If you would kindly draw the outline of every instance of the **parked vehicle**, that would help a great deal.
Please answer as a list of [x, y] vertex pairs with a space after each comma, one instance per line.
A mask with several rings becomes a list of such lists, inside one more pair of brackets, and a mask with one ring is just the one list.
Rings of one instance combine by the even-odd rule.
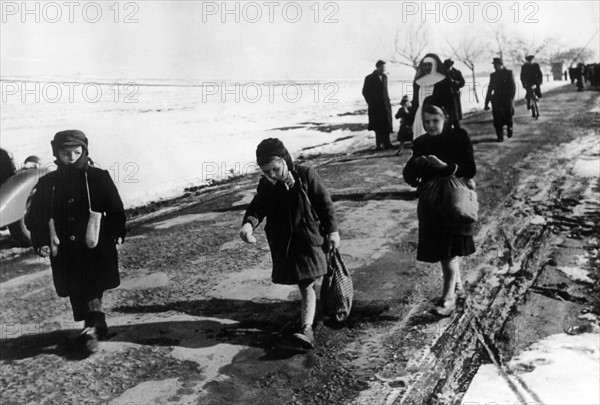
[[55, 169], [54, 166], [50, 167], [42, 167], [39, 158], [30, 155], [25, 161], [22, 168], [18, 170], [0, 185], [0, 229], [8, 229], [12, 238], [19, 243], [25, 246], [31, 245], [30, 233], [25, 225], [24, 217], [30, 205], [31, 198], [35, 192], [35, 187], [39, 179], [46, 174]]

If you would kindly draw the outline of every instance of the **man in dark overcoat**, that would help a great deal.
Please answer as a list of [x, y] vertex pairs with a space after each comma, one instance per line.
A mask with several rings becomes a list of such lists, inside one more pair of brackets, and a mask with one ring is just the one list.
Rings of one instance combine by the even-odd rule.
[[490, 73], [490, 79], [485, 101], [484, 106], [484, 110], [489, 110], [489, 103], [492, 103], [493, 123], [496, 133], [498, 142], [503, 142], [504, 138], [503, 131], [503, 127], [507, 126], [507, 137], [511, 139], [513, 132], [514, 98], [516, 90], [513, 73], [512, 71], [505, 68], [501, 58], [493, 58], [493, 65], [496, 72]]
[[461, 72], [453, 67], [454, 63], [451, 59], [446, 59], [443, 63], [447, 75], [450, 80], [451, 85], [452, 101], [449, 105], [449, 111], [447, 111], [450, 123], [455, 128], [460, 128], [460, 121], [462, 118], [461, 93], [460, 89], [465, 86], [465, 81]]
[[369, 120], [368, 129], [376, 132], [376, 150], [393, 148], [389, 138], [390, 133], [393, 131], [391, 105], [388, 93], [387, 80], [387, 76], [385, 73], [385, 61], [379, 60], [376, 64], [376, 70], [365, 78], [362, 93], [368, 105], [368, 114]]
[[[529, 54], [526, 58], [526, 63], [522, 65], [521, 69], [520, 78], [522, 84], [526, 92], [527, 110], [531, 109], [531, 94], [528, 89], [532, 86], [536, 87], [532, 90], [538, 98], [542, 97], [541, 89], [541, 85], [543, 81], [543, 75], [541, 71], [540, 67], [538, 63], [533, 63], [534, 56]], [[535, 116], [535, 112], [532, 111], [532, 116]]]

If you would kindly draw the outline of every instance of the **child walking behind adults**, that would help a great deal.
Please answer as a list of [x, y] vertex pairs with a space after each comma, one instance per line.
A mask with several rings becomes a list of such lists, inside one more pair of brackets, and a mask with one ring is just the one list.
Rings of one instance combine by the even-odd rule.
[[266, 216], [265, 231], [270, 248], [273, 263], [272, 272], [272, 281], [277, 284], [298, 285], [302, 298], [300, 331], [293, 336], [298, 346], [308, 349], [314, 348], [313, 326], [316, 304], [315, 280], [327, 273], [327, 268], [324, 250], [338, 248], [340, 241], [332, 200], [315, 170], [307, 166], [293, 164], [290, 154], [280, 140], [273, 138], [262, 140], [256, 151], [257, 162], [263, 173], [257, 188], [257, 193], [246, 210], [240, 232], [241, 239], [248, 243], [256, 243], [253, 232]]
[[398, 132], [397, 139], [399, 142], [398, 150], [396, 153], [396, 157], [402, 154], [405, 142], [413, 142], [413, 134], [411, 125], [408, 122], [412, 105], [407, 95], [404, 95], [401, 101], [399, 109], [395, 115], [395, 119], [400, 119], [400, 127]]
[[[31, 240], [36, 253], [43, 257], [50, 257], [54, 284], [58, 296], [70, 298], [74, 321], [85, 321], [79, 340], [91, 353], [96, 350], [98, 340], [107, 336], [108, 328], [102, 308], [102, 297], [105, 290], [116, 288], [120, 283], [116, 245], [122, 243], [126, 233], [124, 208], [118, 192], [108, 172], [94, 167], [88, 157], [88, 140], [83, 132], [76, 130], [59, 131], [51, 143], [58, 169], [40, 178], [26, 220], [26, 225], [31, 232]], [[93, 232], [94, 218], [99, 221], [99, 232]], [[92, 224], [88, 225], [92, 216]]]
[[[423, 108], [422, 119], [426, 134], [417, 138], [413, 144], [413, 155], [404, 168], [403, 175], [407, 183], [420, 188], [438, 176], [448, 176], [453, 174], [459, 177], [471, 179], [476, 175], [476, 168], [472, 145], [467, 132], [461, 129], [450, 129], [443, 109], [434, 105], [428, 105]], [[444, 224], [432, 218], [419, 218], [417, 260], [431, 263], [440, 262], [443, 274], [443, 289], [441, 297], [435, 306], [434, 311], [439, 316], [450, 316], [455, 308], [456, 290], [462, 291], [459, 263], [459, 256], [468, 256], [476, 251], [473, 238], [474, 228], [473, 224]]]

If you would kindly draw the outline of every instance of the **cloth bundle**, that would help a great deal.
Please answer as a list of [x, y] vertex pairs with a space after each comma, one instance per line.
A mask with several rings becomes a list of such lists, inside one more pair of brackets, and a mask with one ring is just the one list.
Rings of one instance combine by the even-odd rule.
[[478, 207], [477, 194], [472, 180], [466, 180], [459, 178], [454, 175], [448, 176], [439, 176], [426, 183], [421, 189], [417, 209], [418, 219], [450, 226], [469, 224], [476, 222], [478, 218]]

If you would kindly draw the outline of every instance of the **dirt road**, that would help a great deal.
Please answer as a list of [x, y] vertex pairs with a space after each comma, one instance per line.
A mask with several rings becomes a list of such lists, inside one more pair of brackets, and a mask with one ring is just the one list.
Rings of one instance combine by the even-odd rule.
[[[257, 178], [244, 178], [206, 190], [196, 191], [129, 222], [132, 229], [120, 253], [122, 286], [106, 295], [105, 303], [112, 334], [95, 355], [82, 359], [71, 341], [81, 326], [71, 320], [67, 301], [55, 297], [48, 263], [2, 240], [0, 368], [3, 404], [402, 404], [459, 403], [464, 396], [478, 402], [476, 374], [482, 364], [507, 375], [516, 371], [510, 361], [534, 342], [573, 326], [584, 326], [583, 332], [591, 332], [600, 312], [598, 250], [600, 229], [598, 164], [599, 156], [600, 100], [598, 92], [577, 93], [569, 86], [544, 95], [541, 120], [533, 122], [522, 104], [516, 108], [514, 138], [496, 144], [489, 112], [480, 112], [463, 121], [475, 147], [481, 216], [476, 237], [477, 253], [461, 263], [468, 296], [451, 318], [439, 320], [427, 312], [442, 286], [439, 266], [416, 262], [416, 192], [404, 183], [400, 173], [409, 156], [363, 150], [311, 159], [333, 195], [340, 223], [343, 257], [353, 276], [356, 292], [353, 313], [344, 326], [335, 328], [319, 322], [316, 328], [317, 349], [307, 354], [286, 353], [273, 348], [280, 338], [295, 330], [299, 312], [299, 291], [270, 283], [270, 255], [263, 231], [257, 232], [258, 244], [245, 246], [237, 236], [243, 210], [253, 194]], [[510, 397], [554, 403], [523, 376], [503, 379]], [[355, 136], [368, 137], [364, 130]]]

